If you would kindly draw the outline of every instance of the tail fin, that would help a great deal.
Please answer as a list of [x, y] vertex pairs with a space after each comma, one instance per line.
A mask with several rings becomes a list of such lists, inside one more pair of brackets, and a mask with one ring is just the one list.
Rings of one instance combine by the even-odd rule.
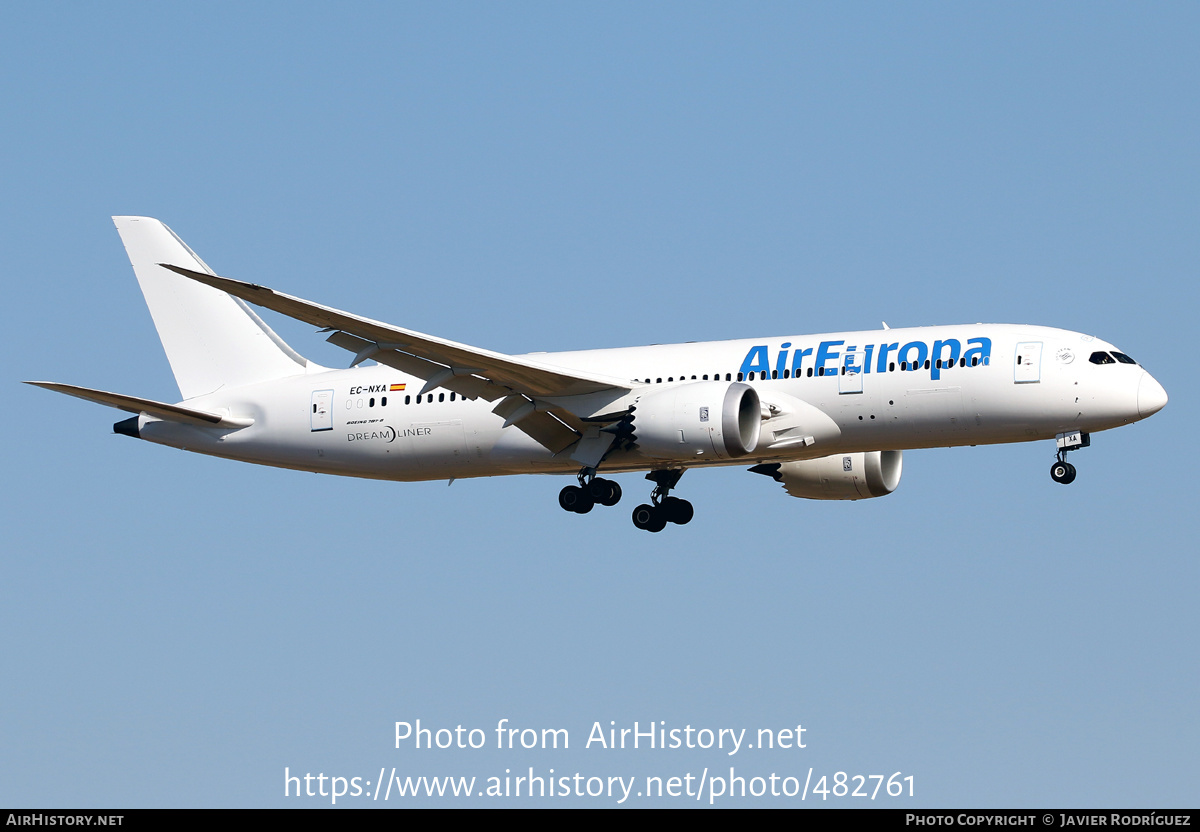
[[159, 263], [173, 264], [213, 274], [206, 264], [163, 223], [149, 217], [113, 217], [136, 275], [183, 398], [190, 399], [226, 387], [234, 387], [303, 373], [307, 362], [274, 333], [242, 300], [162, 268]]

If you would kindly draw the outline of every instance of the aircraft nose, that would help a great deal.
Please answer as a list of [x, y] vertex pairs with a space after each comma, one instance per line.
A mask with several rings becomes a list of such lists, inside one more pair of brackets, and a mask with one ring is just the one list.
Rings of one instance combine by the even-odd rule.
[[1139, 416], [1145, 418], [1161, 410], [1168, 403], [1168, 396], [1161, 384], [1148, 373], [1144, 372], [1138, 386], [1137, 401]]

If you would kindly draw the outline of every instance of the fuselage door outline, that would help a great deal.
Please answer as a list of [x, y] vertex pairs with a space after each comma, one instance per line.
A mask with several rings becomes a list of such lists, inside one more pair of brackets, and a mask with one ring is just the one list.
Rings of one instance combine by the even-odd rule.
[[1040, 383], [1040, 371], [1043, 342], [1021, 342], [1016, 345], [1014, 369], [1014, 383]]
[[334, 392], [331, 388], [324, 390], [317, 390], [312, 393], [310, 415], [312, 432], [333, 430], [333, 398]]

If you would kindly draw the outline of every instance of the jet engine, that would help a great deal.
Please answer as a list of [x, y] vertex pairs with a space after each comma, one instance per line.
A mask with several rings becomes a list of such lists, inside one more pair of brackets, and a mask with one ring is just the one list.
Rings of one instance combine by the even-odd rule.
[[873, 451], [832, 455], [810, 460], [756, 465], [750, 471], [774, 477], [791, 496], [821, 500], [855, 500], [884, 496], [893, 492], [899, 484], [902, 470], [902, 451]]
[[712, 381], [691, 383], [665, 388], [640, 397], [634, 407], [631, 426], [638, 449], [643, 455], [658, 459], [684, 461], [704, 456], [726, 459], [741, 457], [753, 452], [759, 444], [762, 409], [757, 392], [748, 384]]

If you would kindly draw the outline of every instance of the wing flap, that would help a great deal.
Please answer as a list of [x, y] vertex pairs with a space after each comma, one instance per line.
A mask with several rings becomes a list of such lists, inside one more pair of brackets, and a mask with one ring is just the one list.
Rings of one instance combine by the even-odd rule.
[[355, 364], [362, 360], [371, 359], [405, 373], [427, 381], [438, 379], [439, 383], [435, 385], [457, 393], [468, 399], [483, 398], [489, 402], [511, 394], [511, 390], [474, 375], [455, 375], [453, 368], [406, 353], [384, 348], [375, 343], [343, 331], [339, 331], [332, 334], [326, 341], [356, 354]]

